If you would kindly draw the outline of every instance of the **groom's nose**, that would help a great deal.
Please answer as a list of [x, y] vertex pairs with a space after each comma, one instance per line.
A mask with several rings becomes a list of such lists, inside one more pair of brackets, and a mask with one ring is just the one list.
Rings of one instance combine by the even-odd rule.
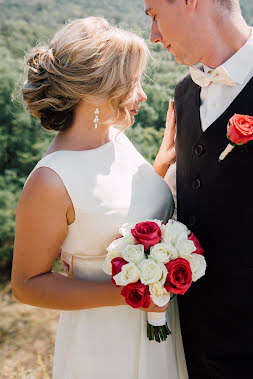
[[151, 43], [156, 43], [161, 42], [162, 38], [162, 37], [159, 30], [158, 26], [156, 22], [152, 22], [150, 38]]

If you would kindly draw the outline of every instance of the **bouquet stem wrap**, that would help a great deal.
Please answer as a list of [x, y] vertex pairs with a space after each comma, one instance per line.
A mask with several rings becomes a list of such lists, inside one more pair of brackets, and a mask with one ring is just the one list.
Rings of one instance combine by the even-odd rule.
[[159, 313], [157, 312], [148, 312], [147, 315], [147, 337], [148, 337], [150, 341], [155, 340], [157, 342], [165, 341], [167, 338], [167, 336], [171, 334], [171, 333], [168, 327], [166, 317], [166, 312]]

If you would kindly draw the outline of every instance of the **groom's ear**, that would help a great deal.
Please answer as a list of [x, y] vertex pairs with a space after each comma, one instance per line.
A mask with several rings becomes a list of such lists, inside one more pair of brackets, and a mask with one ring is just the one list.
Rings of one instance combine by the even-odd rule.
[[198, 4], [199, 0], [184, 0], [184, 3], [187, 8], [187, 10], [191, 12], [195, 10]]

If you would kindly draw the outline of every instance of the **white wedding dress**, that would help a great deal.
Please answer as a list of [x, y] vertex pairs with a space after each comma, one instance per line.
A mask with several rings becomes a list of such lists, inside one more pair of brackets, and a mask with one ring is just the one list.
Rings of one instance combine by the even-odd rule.
[[[95, 149], [82, 151], [58, 151], [45, 156], [36, 166], [33, 171], [40, 167], [47, 167], [56, 172], [61, 179], [72, 201], [75, 212], [75, 222], [68, 227], [68, 234], [62, 246], [62, 258], [71, 266], [70, 278], [89, 281], [110, 281], [110, 277], [103, 272], [102, 265], [106, 255], [106, 248], [119, 234], [119, 226], [124, 223], [156, 218], [166, 221], [171, 217], [173, 210], [173, 200], [169, 187], [155, 172], [152, 167], [137, 151], [127, 137], [111, 126], [109, 142]], [[180, 353], [177, 362], [175, 341], [181, 338], [178, 322], [175, 317], [177, 310], [174, 304], [171, 310], [173, 332], [176, 338], [173, 343], [173, 337], [169, 336], [166, 342], [158, 343], [149, 341], [146, 336], [146, 313], [132, 308], [127, 305], [75, 311], [61, 311], [56, 338], [53, 379], [168, 379], [187, 378], [180, 373], [184, 355]]]

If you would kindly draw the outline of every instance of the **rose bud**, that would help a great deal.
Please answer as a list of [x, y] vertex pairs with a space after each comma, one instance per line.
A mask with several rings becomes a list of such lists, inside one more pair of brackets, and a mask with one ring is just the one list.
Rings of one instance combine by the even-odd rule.
[[194, 234], [192, 232], [188, 238], [188, 240], [191, 240], [194, 244], [196, 248], [196, 250], [192, 253], [197, 254], [203, 255], [204, 253], [204, 251], [200, 245], [199, 241], [198, 240]]
[[138, 283], [132, 283], [127, 285], [122, 289], [121, 294], [124, 297], [127, 304], [134, 308], [140, 308], [140, 307], [144, 308], [148, 308], [151, 302], [151, 299], [149, 293], [149, 287], [144, 285], [140, 282], [136, 282]]
[[238, 145], [241, 145], [253, 140], [253, 118], [252, 116], [236, 114], [234, 116], [230, 118], [227, 133], [227, 137], [234, 143]]
[[166, 288], [167, 292], [171, 292], [175, 294], [182, 294], [182, 295], [188, 290], [191, 285], [192, 281], [192, 273], [191, 269], [190, 264], [186, 259], [182, 258], [178, 258], [169, 262], [169, 263], [165, 265], [168, 272], [168, 273], [164, 287]]
[[124, 258], [118, 257], [111, 260], [112, 267], [112, 277], [111, 279], [114, 285], [115, 284], [116, 286], [115, 280], [112, 278], [116, 275], [120, 272], [121, 272], [122, 266], [124, 266], [124, 265], [129, 263], [123, 259]]
[[149, 221], [137, 223], [134, 229], [131, 229], [131, 232], [137, 244], [143, 244], [144, 246], [144, 250], [147, 251], [150, 247], [155, 245], [161, 241], [161, 234], [162, 236], [161, 230], [157, 223]]

